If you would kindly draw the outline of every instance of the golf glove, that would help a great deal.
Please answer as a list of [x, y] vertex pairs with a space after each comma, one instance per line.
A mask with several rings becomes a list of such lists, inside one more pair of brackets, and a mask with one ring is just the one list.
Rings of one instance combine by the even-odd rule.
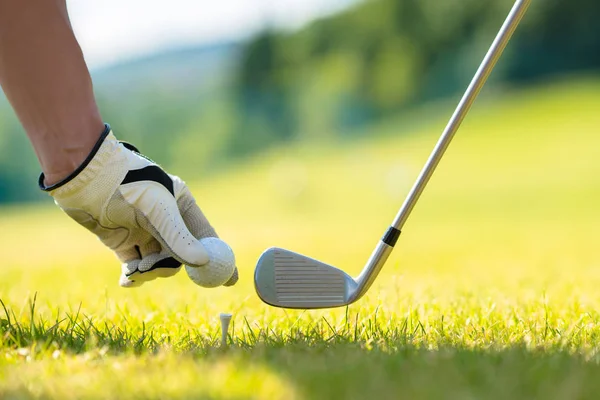
[[[96, 235], [101, 242], [113, 250], [122, 264], [122, 271], [119, 283], [122, 287], [136, 287], [160, 277], [170, 277], [180, 271], [182, 264], [199, 268], [209, 262], [208, 253], [199, 240], [206, 237], [218, 237], [214, 229], [201, 211], [187, 186], [179, 177], [168, 174], [160, 166], [141, 154], [131, 144], [117, 140], [110, 127], [107, 123], [102, 135], [83, 164], [64, 180], [49, 187], [44, 186], [44, 173], [39, 176], [39, 187], [50, 194], [58, 206], [75, 221]], [[238, 281], [237, 267], [224, 286], [232, 286]]]

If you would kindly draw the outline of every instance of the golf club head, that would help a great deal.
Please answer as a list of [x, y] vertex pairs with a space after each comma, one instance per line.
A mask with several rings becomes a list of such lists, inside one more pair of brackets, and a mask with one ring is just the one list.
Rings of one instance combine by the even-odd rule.
[[256, 292], [263, 302], [276, 307], [296, 309], [309, 309], [330, 308], [348, 305], [357, 286], [354, 279], [340, 269], [294, 252], [280, 248], [274, 247], [266, 250], [259, 259], [256, 266], [254, 279]]

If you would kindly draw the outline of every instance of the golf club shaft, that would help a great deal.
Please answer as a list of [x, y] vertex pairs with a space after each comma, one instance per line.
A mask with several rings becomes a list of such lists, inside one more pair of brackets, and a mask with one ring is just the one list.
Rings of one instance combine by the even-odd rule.
[[501, 55], [515, 30], [530, 4], [530, 0], [517, 0], [514, 5], [486, 55], [456, 109], [421, 173], [393, 222], [392, 227], [401, 230], [447, 148], [480, 91]]
[[349, 302], [354, 302], [364, 295], [373, 283], [392, 251], [402, 228], [453, 137], [501, 55], [511, 37], [530, 4], [530, 0], [516, 0], [514, 5], [497, 35], [451, 118], [417, 180], [387, 232], [377, 244], [362, 272], [356, 279], [357, 288]]

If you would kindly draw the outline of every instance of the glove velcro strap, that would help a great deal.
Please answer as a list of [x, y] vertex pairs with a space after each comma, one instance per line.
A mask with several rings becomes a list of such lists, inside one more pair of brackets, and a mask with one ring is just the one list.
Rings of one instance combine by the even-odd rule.
[[45, 177], [43, 171], [40, 175], [38, 181], [38, 186], [42, 191], [49, 192], [58, 188], [66, 184], [78, 176], [87, 166], [92, 160], [95, 156], [104, 141], [111, 131], [110, 125], [105, 123], [105, 128], [100, 137], [92, 149], [90, 153], [80, 166], [68, 176], [64, 179], [53, 185], [49, 186], [45, 186], [44, 181]]

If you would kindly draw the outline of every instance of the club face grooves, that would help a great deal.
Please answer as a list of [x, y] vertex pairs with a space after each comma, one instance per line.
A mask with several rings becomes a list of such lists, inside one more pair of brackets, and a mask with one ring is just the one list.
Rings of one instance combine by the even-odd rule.
[[347, 305], [350, 290], [356, 285], [353, 279], [343, 271], [314, 259], [280, 248], [269, 248], [261, 255], [255, 273], [255, 288], [262, 301], [272, 306], [293, 309], [306, 309], [329, 308]]

